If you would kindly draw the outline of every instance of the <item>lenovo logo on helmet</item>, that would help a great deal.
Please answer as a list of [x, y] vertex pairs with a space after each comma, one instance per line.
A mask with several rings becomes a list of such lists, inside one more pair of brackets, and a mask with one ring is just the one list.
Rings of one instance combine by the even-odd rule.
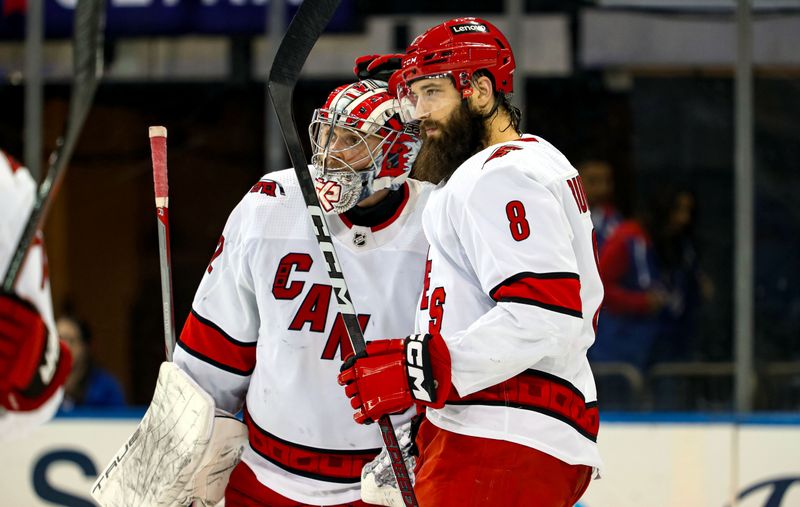
[[487, 33], [489, 32], [488, 28], [483, 24], [475, 23], [465, 24], [455, 25], [450, 27], [451, 31], [456, 35], [466, 33], [472, 33], [476, 32]]

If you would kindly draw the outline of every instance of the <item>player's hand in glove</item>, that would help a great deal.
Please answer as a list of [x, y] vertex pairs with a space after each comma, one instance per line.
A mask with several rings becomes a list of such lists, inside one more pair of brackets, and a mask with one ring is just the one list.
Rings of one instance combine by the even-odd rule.
[[442, 408], [452, 387], [450, 355], [445, 342], [440, 335], [420, 334], [401, 339], [376, 340], [367, 344], [366, 355], [352, 356], [345, 361], [338, 379], [355, 410], [354, 418], [359, 424], [370, 423], [384, 415], [405, 411], [415, 402], [434, 408]]
[[66, 347], [61, 345], [57, 337], [51, 336], [41, 316], [34, 306], [15, 295], [7, 293], [0, 293], [0, 406], [10, 410], [22, 411], [33, 410], [45, 403], [65, 380], [71, 367], [71, 355]]
[[388, 82], [394, 72], [400, 69], [402, 60], [405, 54], [387, 54], [385, 55], [366, 55], [359, 57], [355, 60], [355, 65], [353, 71], [359, 80], [372, 79]]

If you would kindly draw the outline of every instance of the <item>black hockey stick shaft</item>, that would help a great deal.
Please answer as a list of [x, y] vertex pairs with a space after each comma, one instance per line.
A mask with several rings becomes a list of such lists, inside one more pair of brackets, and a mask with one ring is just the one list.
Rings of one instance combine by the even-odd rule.
[[84, 122], [89, 112], [102, 68], [102, 37], [104, 21], [105, 0], [78, 0], [74, 14], [73, 53], [73, 81], [68, 115], [64, 135], [58, 139], [56, 148], [49, 157], [46, 177], [38, 188], [35, 202], [11, 260], [4, 276], [3, 291], [11, 292], [20, 273], [33, 238], [42, 226], [64, 176], [66, 168], [78, 139]]
[[[280, 124], [291, 162], [298, 179], [302, 194], [305, 202], [336, 298], [338, 309], [342, 316], [354, 353], [359, 354], [365, 351], [366, 345], [332, 239], [318, 199], [293, 116], [292, 103], [293, 92], [303, 66], [314, 45], [336, 10], [340, 0], [304, 0], [289, 26], [276, 53], [268, 79], [268, 91]], [[393, 471], [406, 506], [417, 506], [416, 498], [391, 421], [387, 415], [379, 419], [380, 430], [392, 463]]]

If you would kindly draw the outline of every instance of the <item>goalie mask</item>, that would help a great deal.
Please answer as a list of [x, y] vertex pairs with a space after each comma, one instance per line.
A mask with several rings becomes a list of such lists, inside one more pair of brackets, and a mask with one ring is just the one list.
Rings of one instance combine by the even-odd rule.
[[340, 214], [352, 208], [359, 202], [382, 189], [396, 190], [402, 185], [408, 176], [421, 144], [416, 125], [404, 126], [399, 117], [397, 100], [389, 95], [386, 82], [366, 80], [352, 84], [340, 86], [331, 93], [322, 108], [315, 110], [309, 128], [309, 132], [313, 153], [311, 160], [311, 171], [321, 206], [326, 213]]

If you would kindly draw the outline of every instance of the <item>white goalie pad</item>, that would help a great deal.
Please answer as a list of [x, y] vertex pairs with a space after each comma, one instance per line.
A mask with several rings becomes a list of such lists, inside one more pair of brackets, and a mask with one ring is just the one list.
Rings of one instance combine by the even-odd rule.
[[183, 371], [172, 362], [164, 362], [161, 366], [153, 400], [139, 426], [94, 483], [91, 494], [102, 507], [163, 506], [178, 506], [187, 505], [194, 501], [196, 505], [213, 506], [221, 500], [231, 472], [239, 461], [247, 436], [245, 425], [226, 412], [216, 409], [213, 399]]
[[[377, 457], [362, 467], [361, 482], [361, 497], [364, 502], [371, 505], [378, 505], [392, 507], [404, 507], [406, 504], [396, 481], [388, 452], [385, 447]], [[415, 481], [414, 470], [416, 459], [410, 452], [412, 441], [411, 421], [396, 428], [396, 435], [405, 463], [412, 485]]]

